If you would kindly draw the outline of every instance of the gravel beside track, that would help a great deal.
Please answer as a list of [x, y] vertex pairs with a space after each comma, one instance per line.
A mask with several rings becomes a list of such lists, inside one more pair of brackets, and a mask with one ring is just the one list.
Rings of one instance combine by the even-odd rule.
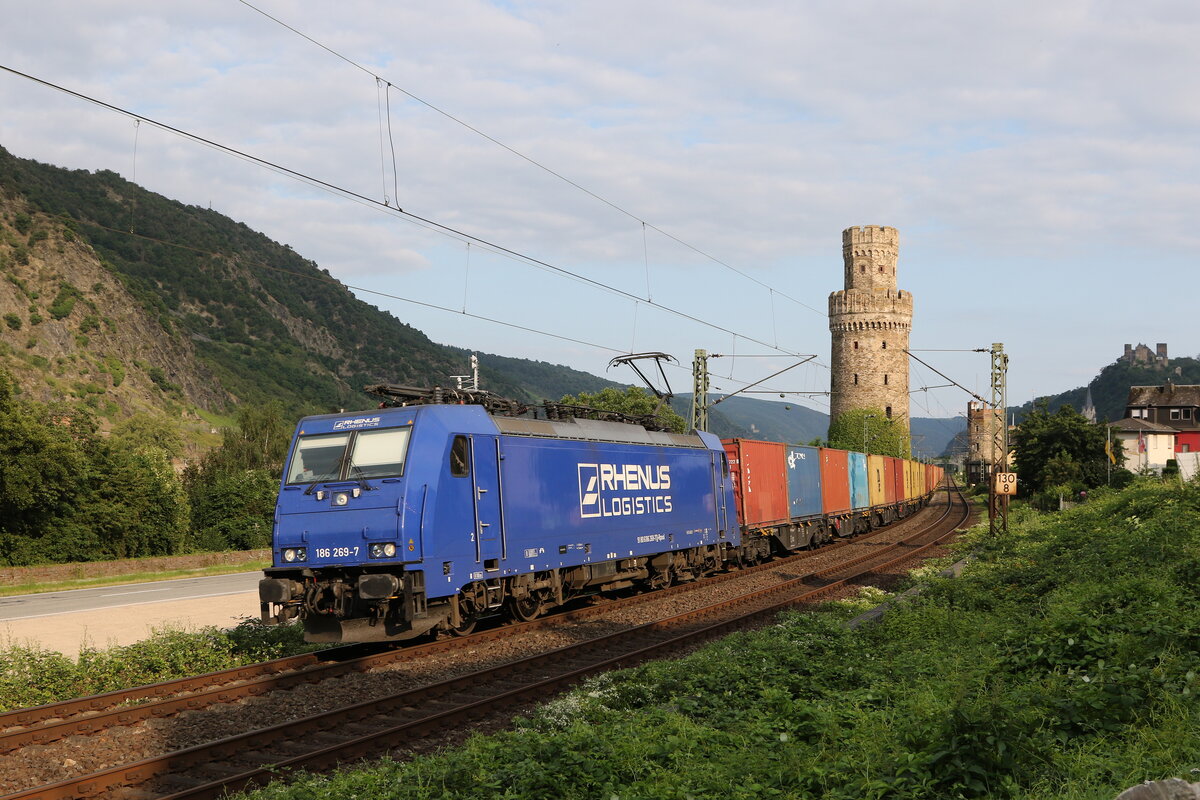
[[[840, 547], [819, 549], [777, 565], [719, 583], [698, 582], [692, 591], [669, 594], [634, 605], [611, 604], [612, 610], [592, 619], [526, 631], [514, 630], [514, 635], [473, 644], [468, 636], [461, 648], [383, 667], [364, 673], [353, 673], [231, 703], [215, 705], [137, 724], [110, 728], [89, 736], [73, 736], [50, 744], [28, 746], [5, 755], [0, 762], [0, 792], [8, 793], [67, 779], [208, 742], [290, 720], [294, 720], [513, 661], [720, 602], [829, 568], [903, 539], [939, 515], [946, 504], [946, 494], [939, 494], [930, 507], [910, 518]], [[506, 727], [514, 712], [510, 709], [454, 733], [433, 736], [421, 741], [418, 749], [427, 751], [461, 740], [472, 732]], [[894, 585], [911, 566], [891, 566], [869, 582], [875, 585]], [[858, 589], [850, 585], [837, 590], [832, 596], [852, 596]]]

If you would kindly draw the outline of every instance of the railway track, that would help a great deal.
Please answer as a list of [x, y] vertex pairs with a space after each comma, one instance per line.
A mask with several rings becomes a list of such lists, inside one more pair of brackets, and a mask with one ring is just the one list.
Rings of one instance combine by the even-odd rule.
[[459, 637], [399, 648], [384, 649], [377, 645], [351, 645], [174, 680], [34, 707], [0, 714], [0, 755], [33, 744], [43, 744], [73, 735], [91, 735], [113, 725], [127, 725], [259, 695], [352, 672], [363, 672], [436, 654], [466, 648], [511, 635], [595, 618], [615, 610], [703, 589], [752, 574], [797, 564], [842, 548], [866, 544], [886, 534], [894, 525], [855, 538], [838, 540], [817, 551], [807, 551], [765, 564], [713, 576], [652, 593], [607, 600], [598, 605], [564, 611], [528, 622], [511, 624]]
[[[787, 607], [812, 602], [865, 575], [917, 557], [946, 538], [966, 520], [971, 510], [961, 500], [947, 503], [939, 520], [897, 543], [881, 545], [857, 558], [718, 603], [483, 670], [327, 712], [10, 795], [14, 798], [134, 797], [202, 798], [262, 782], [286, 769], [318, 770], [361, 757], [407, 746], [432, 733], [553, 694], [589, 675], [668, 655], [769, 617]], [[661, 591], [465, 636], [382, 653], [321, 655], [315, 654], [121, 692], [0, 716], [0, 726], [11, 726], [0, 738], [0, 748], [7, 749], [157, 717], [341, 675], [460, 648], [523, 631], [596, 617], [619, 607], [654, 600], [805, 560], [805, 554]], [[871, 542], [875, 535], [837, 543], [842, 547]], [[105, 706], [114, 701], [136, 705]]]

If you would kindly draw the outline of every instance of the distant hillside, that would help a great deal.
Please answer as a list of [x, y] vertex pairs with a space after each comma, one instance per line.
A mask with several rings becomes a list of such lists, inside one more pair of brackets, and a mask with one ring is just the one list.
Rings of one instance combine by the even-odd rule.
[[[806, 443], [816, 439], [824, 439], [828, 432], [829, 419], [827, 414], [792, 403], [736, 396], [717, 404], [710, 413], [710, 429], [719, 436], [726, 437], [734, 436], [790, 443]], [[914, 453], [927, 458], [942, 454], [957, 434], [965, 431], [966, 423], [963, 417], [950, 419], [932, 418], [913, 418], [910, 423]], [[686, 416], [690, 410], [691, 394], [677, 396], [672, 404], [677, 412]]]
[[[219, 413], [238, 403], [280, 400], [291, 415], [372, 404], [360, 390], [364, 384], [383, 382], [431, 385], [467, 371], [467, 351], [434, 343], [420, 331], [356, 297], [325, 270], [292, 250], [212, 210], [184, 205], [145, 190], [108, 171], [67, 170], [15, 157], [0, 147], [0, 363], [14, 372], [22, 390], [40, 399], [71, 396], [86, 399], [108, 418], [147, 408], [177, 416], [190, 407]], [[481, 376], [487, 389], [533, 402], [619, 384], [566, 367], [481, 353]]]
[[[1162, 385], [1168, 378], [1179, 384], [1200, 384], [1200, 361], [1191, 357], [1172, 358], [1164, 365], [1129, 364], [1123, 360], [1119, 360], [1103, 368], [1097, 377], [1089, 384], [1097, 412], [1097, 419], [1113, 421], [1123, 418], [1129, 389], [1133, 385]], [[1069, 405], [1081, 411], [1085, 402], [1088, 385], [1056, 394], [1038, 398], [1036, 402], [1047, 401], [1052, 412], [1064, 405]], [[1019, 419], [1032, 408], [1032, 401], [1012, 409]]]

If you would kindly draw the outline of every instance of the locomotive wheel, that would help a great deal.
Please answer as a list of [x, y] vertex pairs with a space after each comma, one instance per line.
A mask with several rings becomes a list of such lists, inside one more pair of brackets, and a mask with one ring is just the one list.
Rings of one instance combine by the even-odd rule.
[[479, 620], [475, 615], [464, 619], [462, 623], [457, 627], [450, 626], [449, 631], [452, 635], [457, 637], [466, 636], [473, 632]]
[[543, 608], [539, 599], [530, 593], [521, 598], [510, 598], [508, 604], [511, 615], [517, 620], [523, 622], [527, 622], [537, 618], [541, 615]]
[[669, 566], [662, 570], [657, 570], [652, 573], [648, 580], [648, 587], [655, 590], [669, 588], [675, 581], [674, 569]]

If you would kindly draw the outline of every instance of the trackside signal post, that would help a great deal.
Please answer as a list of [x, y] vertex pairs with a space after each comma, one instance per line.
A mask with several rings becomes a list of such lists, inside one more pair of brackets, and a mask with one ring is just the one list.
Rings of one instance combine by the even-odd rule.
[[992, 433], [994, 459], [989, 484], [989, 531], [993, 536], [996, 532], [996, 516], [1000, 515], [1002, 530], [1007, 533], [1007, 525], [1009, 498], [1016, 490], [1016, 475], [1008, 472], [1008, 429], [1007, 425], [1006, 378], [1008, 358], [1004, 351], [1002, 343], [993, 343], [991, 350], [991, 387], [992, 391], [991, 408], [994, 416]]
[[708, 356], [706, 349], [696, 349], [694, 354], [693, 371], [693, 389], [690, 424], [693, 430], [708, 431], [708, 413], [709, 405], [707, 396], [709, 387], [709, 376], [707, 364]]

